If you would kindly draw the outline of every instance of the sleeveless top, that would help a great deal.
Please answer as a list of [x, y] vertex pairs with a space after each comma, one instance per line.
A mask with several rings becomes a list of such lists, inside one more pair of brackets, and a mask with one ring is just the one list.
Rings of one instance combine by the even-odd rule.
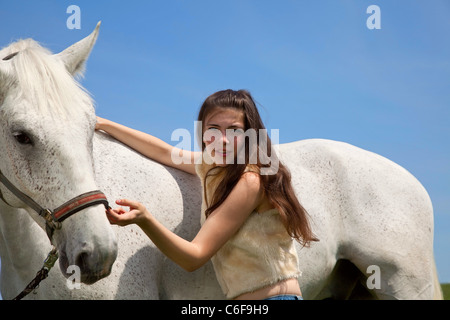
[[[261, 213], [253, 211], [241, 227], [218, 251], [211, 259], [217, 278], [223, 292], [228, 299], [233, 299], [244, 293], [252, 292], [267, 286], [273, 285], [280, 281], [301, 276], [298, 266], [298, 257], [294, 245], [294, 240], [290, 237], [282, 223], [277, 209], [271, 209]], [[196, 171], [201, 180], [203, 193], [201, 224], [205, 222], [206, 198], [209, 202], [221, 179], [221, 174], [208, 176], [205, 188], [204, 179], [206, 174], [212, 167], [205, 164], [196, 165]], [[250, 165], [245, 171], [251, 171]]]

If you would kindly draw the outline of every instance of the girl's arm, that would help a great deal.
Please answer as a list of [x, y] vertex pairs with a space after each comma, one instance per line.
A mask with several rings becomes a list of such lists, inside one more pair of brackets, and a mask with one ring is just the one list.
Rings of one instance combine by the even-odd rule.
[[166, 228], [152, 216], [144, 206], [140, 203], [124, 199], [116, 201], [117, 204], [130, 207], [130, 211], [126, 212], [121, 208], [107, 211], [107, 216], [111, 223], [121, 225], [127, 225], [135, 222], [149, 237], [158, 248], [168, 257], [187, 271], [193, 271], [197, 269], [207, 262], [236, 232], [240, 228], [251, 212], [258, 206], [262, 199], [262, 194], [259, 177], [256, 173], [246, 172], [241, 178], [222, 205], [213, 212], [209, 216], [196, 236], [192, 241], [188, 241], [180, 237]]
[[[195, 169], [195, 162], [194, 158], [201, 155], [201, 153], [176, 148], [158, 138], [150, 135], [103, 118], [97, 117], [96, 130], [103, 130], [118, 140], [132, 148], [138, 152], [158, 162], [184, 171], [192, 174], [196, 174]], [[179, 155], [183, 160], [181, 164], [175, 164], [172, 160], [172, 153]]]

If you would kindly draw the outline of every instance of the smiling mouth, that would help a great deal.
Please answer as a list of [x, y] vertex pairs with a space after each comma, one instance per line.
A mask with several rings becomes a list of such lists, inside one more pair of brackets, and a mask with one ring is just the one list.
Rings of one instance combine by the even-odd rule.
[[221, 156], [225, 157], [229, 151], [223, 150], [222, 151], [216, 150], [215, 152], [220, 156]]

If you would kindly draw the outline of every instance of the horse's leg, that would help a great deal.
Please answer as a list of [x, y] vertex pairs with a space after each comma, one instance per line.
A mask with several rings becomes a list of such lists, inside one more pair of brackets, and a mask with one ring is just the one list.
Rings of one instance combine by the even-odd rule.
[[[378, 299], [432, 299], [434, 290], [433, 277], [433, 209], [429, 196], [421, 184], [407, 171], [384, 158], [356, 151], [354, 157], [348, 164], [348, 180], [343, 180], [342, 185], [348, 190], [345, 210], [342, 222], [346, 231], [345, 240], [341, 242], [340, 251], [344, 257], [350, 260], [367, 278], [366, 286]], [[363, 165], [370, 162], [370, 170]]]
[[430, 262], [434, 263], [434, 260], [430, 260], [425, 257], [423, 259], [412, 259], [406, 254], [399, 254], [394, 256], [386, 255], [382, 255], [377, 258], [373, 256], [360, 253], [357, 258], [353, 262], [364, 275], [364, 273], [369, 277], [374, 277], [371, 279], [368, 277], [364, 285], [370, 293], [378, 299], [388, 300], [397, 299], [432, 299], [434, 294], [434, 281], [432, 273], [432, 267]]

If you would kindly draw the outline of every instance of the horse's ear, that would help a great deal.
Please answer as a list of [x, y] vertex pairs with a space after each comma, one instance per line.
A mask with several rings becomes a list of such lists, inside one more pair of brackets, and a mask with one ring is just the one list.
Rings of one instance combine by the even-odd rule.
[[93, 47], [97, 39], [101, 22], [99, 21], [94, 31], [90, 35], [78, 42], [69, 47], [56, 55], [63, 61], [68, 71], [74, 76], [83, 74], [86, 62]]

